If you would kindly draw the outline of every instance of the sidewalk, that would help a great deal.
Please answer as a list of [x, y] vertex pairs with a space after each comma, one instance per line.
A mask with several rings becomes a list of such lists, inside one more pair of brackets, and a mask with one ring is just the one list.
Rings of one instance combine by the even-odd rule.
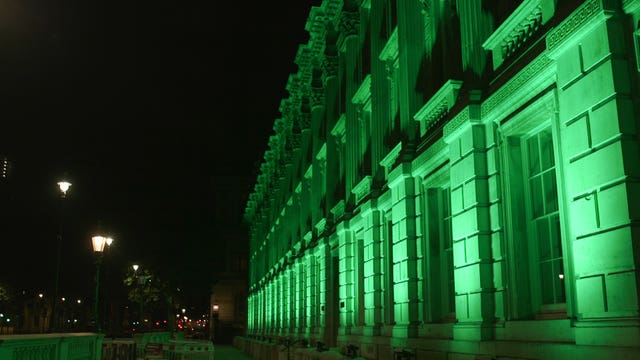
[[230, 345], [215, 345], [215, 360], [248, 360], [254, 359], [246, 354]]

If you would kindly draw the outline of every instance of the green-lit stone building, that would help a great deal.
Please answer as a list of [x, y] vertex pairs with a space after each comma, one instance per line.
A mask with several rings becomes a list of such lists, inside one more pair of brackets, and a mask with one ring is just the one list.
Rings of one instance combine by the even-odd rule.
[[[337, 358], [353, 344], [365, 359], [390, 359], [404, 354], [416, 359], [640, 359], [639, 273], [640, 259], [640, 150], [639, 146], [640, 0], [363, 0], [326, 0], [311, 9], [306, 25], [310, 41], [300, 46], [295, 60], [299, 71], [291, 75], [258, 177], [244, 214], [250, 226], [248, 336], [240, 344], [261, 359], [284, 357], [277, 342], [286, 337], [298, 340], [291, 354], [300, 359]], [[318, 353], [317, 341], [332, 349]]]

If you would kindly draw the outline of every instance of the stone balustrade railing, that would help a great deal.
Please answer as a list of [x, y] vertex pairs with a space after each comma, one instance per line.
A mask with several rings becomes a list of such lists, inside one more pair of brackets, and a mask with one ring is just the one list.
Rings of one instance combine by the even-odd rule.
[[104, 335], [95, 333], [55, 333], [49, 334], [11, 335], [4, 336], [0, 336], [0, 359], [5, 360], [60, 360], [64, 359], [85, 360], [100, 360], [102, 352], [102, 344]]

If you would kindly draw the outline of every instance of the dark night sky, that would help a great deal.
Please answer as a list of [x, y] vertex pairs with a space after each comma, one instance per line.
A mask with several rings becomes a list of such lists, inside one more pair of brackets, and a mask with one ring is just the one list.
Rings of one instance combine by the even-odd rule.
[[252, 2], [197, 0], [113, 1], [73, 0], [0, 0], [0, 155], [7, 154], [14, 163], [11, 181], [1, 185], [0, 279], [31, 290], [52, 288], [56, 238], [60, 211], [55, 181], [66, 172], [73, 185], [65, 205], [61, 290], [80, 293], [92, 288], [93, 267], [89, 239], [100, 222], [117, 240], [104, 264], [115, 273], [135, 261], [151, 264], [163, 275], [176, 279], [195, 294], [206, 294], [215, 269], [221, 268], [221, 257], [225, 242], [247, 240], [240, 220], [266, 145], [289, 74], [298, 70], [293, 62], [299, 44], [308, 41], [304, 26], [311, 5], [318, 5], [320, 1]]

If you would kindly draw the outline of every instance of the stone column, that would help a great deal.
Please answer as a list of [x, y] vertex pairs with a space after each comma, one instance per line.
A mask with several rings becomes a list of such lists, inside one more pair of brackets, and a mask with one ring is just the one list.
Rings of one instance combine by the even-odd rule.
[[[488, 182], [486, 136], [486, 125], [480, 123], [480, 105], [474, 102], [462, 111], [452, 122], [460, 125], [454, 130], [445, 129], [445, 140], [450, 146], [450, 176], [452, 219], [452, 231], [456, 301], [455, 303], [457, 323], [454, 328], [454, 338], [462, 340], [488, 340], [493, 338], [493, 326], [495, 318], [495, 287], [493, 273], [494, 262], [491, 245], [491, 217], [488, 199]], [[478, 100], [473, 95], [472, 101]]]
[[290, 278], [291, 274], [289, 269], [285, 261], [285, 267], [282, 272], [283, 278], [283, 306], [281, 310], [283, 313], [283, 322], [281, 331], [279, 336], [285, 337], [289, 336], [291, 319], [290, 314], [290, 303], [291, 305], [290, 296]]
[[306, 330], [305, 327], [306, 312], [305, 311], [305, 280], [306, 280], [304, 263], [302, 259], [298, 258], [295, 263], [296, 271], [296, 332], [297, 338], [304, 334]]
[[307, 338], [311, 337], [315, 334], [316, 328], [316, 322], [317, 318], [316, 313], [316, 290], [317, 286], [316, 275], [316, 261], [314, 253], [310, 249], [305, 256], [306, 278], [305, 304], [306, 328], [305, 333]]
[[364, 288], [365, 298], [364, 302], [365, 310], [365, 317], [363, 335], [375, 336], [380, 335], [384, 320], [383, 313], [383, 267], [382, 248], [383, 244], [381, 234], [381, 228], [382, 224], [381, 213], [377, 208], [377, 202], [374, 200], [370, 200], [361, 206], [361, 215], [364, 220]]
[[340, 35], [338, 41], [341, 62], [344, 63], [344, 72], [340, 74], [345, 85], [345, 93], [340, 95], [342, 101], [344, 101], [346, 117], [346, 157], [345, 176], [346, 190], [345, 192], [347, 199], [352, 196], [351, 190], [358, 181], [358, 167], [360, 142], [358, 122], [358, 116], [356, 106], [351, 100], [358, 88], [362, 78], [358, 64], [358, 58], [360, 54], [358, 33], [360, 17], [358, 11], [344, 11], [340, 14], [339, 23]]
[[265, 334], [269, 336], [272, 334], [272, 300], [271, 302], [272, 296], [272, 285], [270, 281], [268, 281], [265, 286]]
[[321, 238], [314, 250], [315, 252], [316, 262], [318, 267], [317, 274], [317, 304], [319, 308], [317, 309], [318, 319], [316, 324], [317, 328], [318, 339], [326, 343], [326, 339], [324, 339], [327, 313], [327, 271], [327, 262], [330, 256], [327, 256], [328, 247], [325, 243], [327, 238]]
[[339, 284], [339, 305], [338, 303], [340, 317], [339, 328], [339, 335], [350, 334], [354, 319], [354, 304], [355, 300], [354, 287], [354, 262], [353, 245], [354, 237], [353, 233], [348, 227], [348, 221], [339, 223], [335, 230], [339, 238], [338, 242], [339, 262], [338, 270], [339, 272], [338, 278]]
[[633, 71], [633, 44], [628, 40], [631, 30], [620, 10], [620, 1], [589, 0], [585, 2], [547, 36], [547, 49], [557, 65], [559, 124], [570, 232], [568, 248], [574, 264], [565, 275], [566, 286], [574, 291], [575, 304], [568, 309], [578, 320], [576, 324], [576, 344], [619, 346], [636, 346], [640, 333], [639, 327], [624, 327], [623, 323], [639, 320], [640, 309], [638, 299], [639, 289], [638, 266], [640, 259], [638, 240], [640, 236], [640, 208], [637, 203], [640, 192], [640, 163], [638, 159], [638, 76], [629, 76]]
[[392, 219], [393, 243], [392, 250], [393, 254], [394, 282], [393, 288], [394, 300], [394, 317], [396, 324], [393, 329], [393, 336], [403, 338], [417, 337], [418, 331], [418, 326], [421, 322], [420, 313], [420, 283], [418, 275], [418, 243], [416, 217], [416, 191], [415, 180], [411, 175], [410, 163], [403, 163], [389, 174], [389, 187], [392, 193]]

